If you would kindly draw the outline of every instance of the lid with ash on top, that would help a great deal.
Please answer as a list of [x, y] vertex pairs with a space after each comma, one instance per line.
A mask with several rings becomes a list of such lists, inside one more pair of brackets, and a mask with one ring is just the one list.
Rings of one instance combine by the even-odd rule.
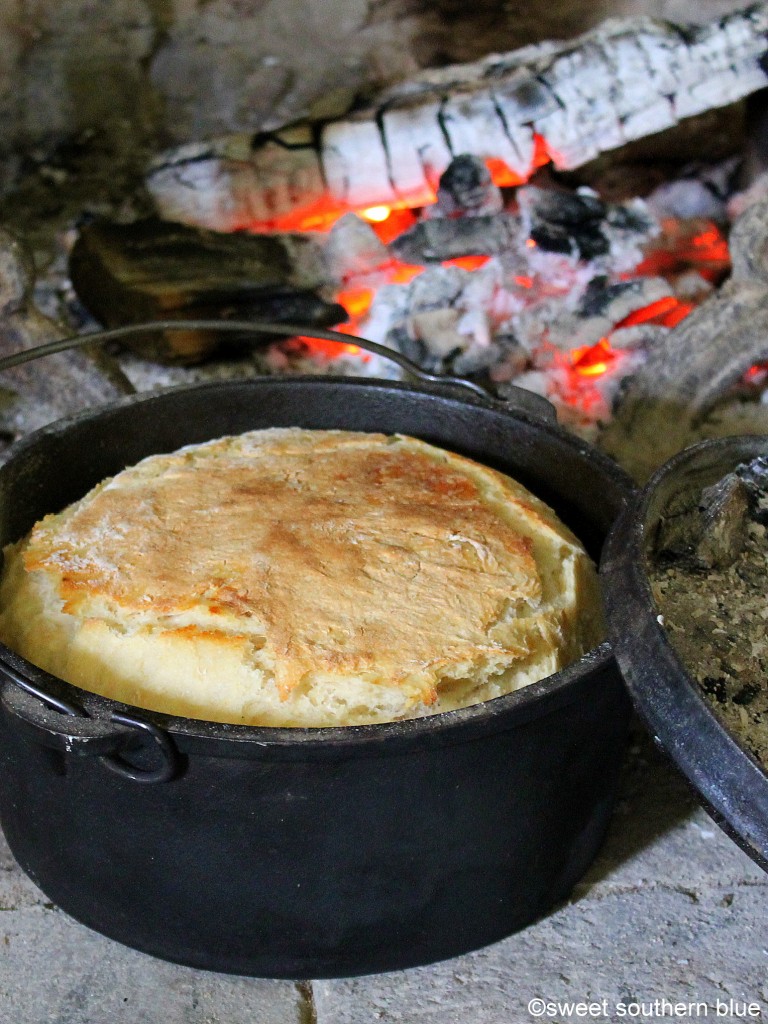
[[601, 571], [610, 637], [618, 664], [636, 706], [658, 745], [669, 755], [695, 789], [712, 818], [762, 867], [768, 871], [768, 698], [765, 577], [768, 564], [768, 437], [752, 436], [704, 442], [686, 450], [667, 462], [648, 483], [638, 499], [615, 523], [603, 553]]

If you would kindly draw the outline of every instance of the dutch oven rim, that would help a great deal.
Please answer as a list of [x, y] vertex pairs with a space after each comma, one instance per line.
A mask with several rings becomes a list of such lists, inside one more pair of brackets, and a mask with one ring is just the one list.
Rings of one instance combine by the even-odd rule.
[[[128, 705], [88, 692], [44, 672], [0, 643], [0, 675], [7, 676], [3, 689], [18, 689], [3, 670], [8, 666], [44, 686], [54, 685], [57, 692], [76, 701], [97, 718], [109, 717], [110, 712], [136, 713], [170, 734], [181, 751], [190, 753], [215, 741], [221, 752], [234, 743], [233, 756], [241, 756], [250, 747], [253, 756], [268, 749], [272, 754], [331, 755], [368, 752], [370, 757], [396, 746], [408, 746], [459, 741], [504, 730], [578, 699], [581, 683], [590, 672], [606, 670], [614, 658], [608, 639], [562, 670], [516, 691], [463, 708], [395, 722], [353, 726], [313, 727], [279, 727], [234, 725], [168, 715]], [[219, 392], [244, 388], [292, 388], [305, 384], [320, 389], [342, 386], [356, 390], [403, 391], [454, 403], [459, 408], [469, 405], [485, 412], [524, 422], [549, 435], [598, 466], [615, 488], [619, 504], [625, 508], [635, 500], [637, 489], [630, 477], [609, 457], [583, 439], [525, 407], [530, 393], [524, 391], [518, 408], [514, 397], [521, 389], [511, 387], [512, 397], [503, 402], [467, 392], [459, 396], [454, 388], [429, 381], [409, 382], [372, 377], [353, 377], [334, 375], [298, 375], [294, 376], [256, 376], [178, 385], [127, 396], [50, 423], [16, 441], [2, 455], [0, 469], [36, 447], [47, 438], [60, 436], [82, 424], [108, 417], [125, 408], [162, 402], [166, 397], [189, 392]]]

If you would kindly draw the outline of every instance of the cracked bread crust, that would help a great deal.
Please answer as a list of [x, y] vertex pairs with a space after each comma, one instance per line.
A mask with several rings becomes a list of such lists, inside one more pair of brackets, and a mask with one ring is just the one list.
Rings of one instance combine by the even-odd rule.
[[84, 688], [136, 706], [194, 718], [248, 725], [321, 726], [364, 724], [420, 716], [486, 700], [549, 675], [584, 653], [602, 637], [596, 572], [580, 544], [548, 507], [510, 478], [470, 460], [409, 437], [294, 428], [253, 431], [147, 459], [94, 488], [83, 500], [39, 522], [26, 539], [8, 548], [0, 593], [0, 639], [37, 665]]

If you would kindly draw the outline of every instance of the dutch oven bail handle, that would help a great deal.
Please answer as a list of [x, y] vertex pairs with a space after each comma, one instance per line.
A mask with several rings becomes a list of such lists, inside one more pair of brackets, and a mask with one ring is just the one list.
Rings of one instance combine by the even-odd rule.
[[[465, 396], [469, 394], [484, 405], [508, 411], [515, 411], [552, 421], [557, 417], [554, 407], [546, 398], [528, 390], [510, 385], [501, 385], [497, 393], [475, 382], [462, 377], [430, 373], [396, 350], [355, 335], [294, 324], [239, 320], [184, 319], [149, 321], [72, 336], [28, 349], [12, 355], [0, 358], [0, 372], [48, 355], [74, 348], [116, 341], [133, 336], [161, 331], [210, 331], [223, 333], [315, 338], [348, 346], [354, 345], [396, 364], [409, 376], [419, 381]], [[265, 340], [257, 337], [256, 342]]]
[[[179, 755], [168, 732], [141, 718], [113, 713], [109, 720], [90, 717], [87, 712], [47, 692], [44, 680], [32, 682], [21, 665], [15, 667], [16, 656], [9, 652], [0, 656], [0, 674], [7, 683], [0, 693], [0, 702], [22, 725], [27, 733], [47, 747], [84, 756], [97, 756], [110, 770], [132, 781], [147, 783], [165, 782], [175, 777], [180, 767]], [[426, 371], [396, 350], [357, 336], [303, 325], [237, 320], [184, 319], [150, 321], [68, 337], [0, 358], [0, 372], [61, 351], [114, 341], [157, 331], [211, 331], [244, 335], [269, 335], [316, 338], [346, 345], [354, 345], [396, 364], [410, 377], [454, 394], [470, 395], [482, 405], [550, 420], [555, 418], [555, 409], [545, 398], [520, 388], [506, 386], [503, 394], [494, 394], [475, 382], [459, 377], [438, 375]], [[154, 745], [156, 767], [140, 768], [126, 760], [123, 754], [146, 746], [148, 740]]]

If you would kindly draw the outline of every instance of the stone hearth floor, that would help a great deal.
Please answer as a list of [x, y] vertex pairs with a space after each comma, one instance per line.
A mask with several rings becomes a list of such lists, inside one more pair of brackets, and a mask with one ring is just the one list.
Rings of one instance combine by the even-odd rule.
[[[537, 1019], [563, 1021], [586, 1019], [574, 1009], [536, 1018], [528, 1010], [529, 1000], [538, 997], [550, 1001], [606, 1001], [606, 1009], [585, 1018], [596, 1020], [768, 1020], [768, 877], [719, 830], [696, 804], [680, 778], [642, 736], [631, 748], [619, 803], [606, 844], [592, 869], [566, 902], [539, 923], [491, 947], [429, 967], [355, 979], [299, 983], [233, 977], [175, 966], [130, 950], [81, 926], [53, 907], [17, 866], [6, 845], [0, 846], [0, 1020], [5, 1024], [283, 1024], [523, 1024]], [[759, 1005], [759, 1015], [745, 1013], [744, 1001]], [[675, 1009], [660, 1001], [703, 1005]]]

